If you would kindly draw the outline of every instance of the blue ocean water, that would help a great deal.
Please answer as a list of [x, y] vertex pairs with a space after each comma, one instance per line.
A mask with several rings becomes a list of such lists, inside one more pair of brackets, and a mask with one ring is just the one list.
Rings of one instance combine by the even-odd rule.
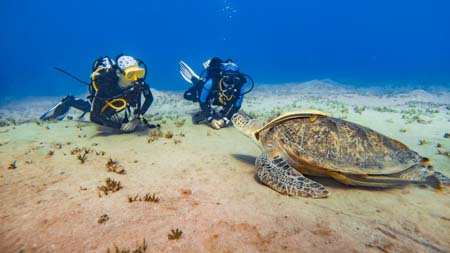
[[0, 26], [2, 35], [0, 42], [0, 97], [15, 96], [37, 96], [75, 94], [83, 93], [86, 89], [83, 85], [54, 70], [54, 66], [60, 67], [88, 82], [92, 62], [100, 55], [114, 56], [120, 53], [132, 55], [145, 61], [149, 71], [147, 80], [151, 87], [163, 90], [184, 90], [189, 86], [178, 74], [178, 62], [181, 58], [197, 70], [201, 70], [201, 62], [213, 56], [231, 58], [240, 65], [242, 70], [253, 77], [257, 83], [272, 83], [295, 82], [326, 78], [341, 82], [359, 85], [379, 85], [387, 84], [450, 85], [450, 2], [443, 0], [389, 0], [366, 1], [348, 0], [336, 1], [328, 0], [306, 1], [291, 0], [281, 1], [245, 1], [233, 0], [183, 1], [179, 0], [157, 1], [60, 1], [2, 0], [0, 4]]

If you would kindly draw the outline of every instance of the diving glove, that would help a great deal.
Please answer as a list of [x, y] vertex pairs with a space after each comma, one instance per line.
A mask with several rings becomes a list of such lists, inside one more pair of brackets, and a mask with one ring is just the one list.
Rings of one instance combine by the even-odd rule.
[[137, 126], [140, 121], [140, 119], [136, 117], [137, 118], [134, 118], [128, 122], [126, 123], [122, 123], [120, 130], [123, 132], [133, 132]]
[[212, 121], [211, 119], [210, 126], [213, 128], [217, 130], [224, 127], [225, 125], [225, 121], [222, 119], [218, 119], [220, 120], [213, 119]]

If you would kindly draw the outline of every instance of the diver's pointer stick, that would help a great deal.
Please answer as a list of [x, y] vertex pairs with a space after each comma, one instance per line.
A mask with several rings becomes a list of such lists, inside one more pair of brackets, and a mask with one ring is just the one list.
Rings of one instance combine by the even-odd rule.
[[88, 85], [90, 84], [82, 80], [67, 72], [57, 67], [54, 67], [54, 69], [55, 69], [62, 72], [63, 73], [76, 80], [80, 82], [81, 83], [86, 84], [84, 85]]

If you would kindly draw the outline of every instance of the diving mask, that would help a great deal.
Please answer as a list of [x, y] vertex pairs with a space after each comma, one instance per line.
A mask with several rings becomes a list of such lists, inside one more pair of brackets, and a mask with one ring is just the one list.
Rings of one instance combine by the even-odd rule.
[[238, 76], [225, 76], [221, 79], [223, 79], [224, 86], [226, 87], [228, 86], [232, 86], [237, 85], [240, 81], [240, 77]]
[[123, 71], [125, 79], [131, 81], [135, 81], [139, 79], [144, 77], [145, 73], [145, 69], [141, 68], [138, 66], [132, 66], [125, 68]]

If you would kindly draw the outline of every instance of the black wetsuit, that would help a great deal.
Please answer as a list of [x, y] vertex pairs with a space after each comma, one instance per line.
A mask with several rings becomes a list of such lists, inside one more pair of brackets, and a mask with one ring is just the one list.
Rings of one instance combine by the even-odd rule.
[[[229, 119], [240, 109], [243, 100], [244, 94], [242, 94], [242, 87], [246, 81], [244, 77], [241, 78], [241, 83], [236, 84], [235, 88], [229, 92], [225, 94], [219, 88], [219, 84], [220, 78], [212, 78], [206, 81], [201, 90], [199, 100], [200, 107], [203, 115], [205, 115], [207, 120], [224, 118], [225, 117]], [[218, 114], [212, 109], [212, 105], [218, 106], [222, 106], [222, 110]], [[227, 95], [228, 99], [224, 96], [220, 95]], [[222, 99], [218, 98], [222, 97]]]
[[[227, 92], [226, 94], [229, 100], [223, 95], [221, 100], [218, 98], [221, 97], [221, 92], [219, 88], [219, 82], [222, 76], [216, 76], [214, 77], [207, 77], [205, 81], [197, 80], [193, 80], [193, 86], [185, 92], [184, 97], [186, 99], [195, 102], [199, 102], [201, 110], [198, 114], [194, 115], [193, 122], [195, 124], [205, 120], [211, 121], [213, 119], [220, 119], [225, 117], [229, 120], [241, 107], [244, 96], [242, 88], [246, 81], [245, 77], [241, 75], [241, 82], [237, 84], [231, 92]], [[211, 107], [214, 106], [222, 106], [222, 110], [218, 113]]]
[[[225, 74], [222, 69], [222, 65], [223, 61], [219, 57], [215, 57], [210, 60], [208, 68], [206, 70], [206, 77], [203, 79], [198, 79], [194, 77], [192, 79], [193, 86], [188, 89], [184, 94], [184, 99], [199, 103], [201, 110], [200, 112], [194, 115], [193, 120], [194, 125], [202, 121], [207, 120], [227, 118], [228, 121], [241, 107], [245, 93], [243, 92], [242, 88], [247, 81], [245, 77], [242, 73], [236, 72], [233, 75], [239, 78], [239, 82], [235, 83], [233, 89], [227, 90], [220, 90], [219, 83]], [[216, 112], [212, 107], [213, 105], [218, 106], [222, 106], [222, 111]], [[225, 63], [232, 62], [229, 58]]]
[[[91, 95], [88, 97], [91, 102], [80, 99], [76, 99], [72, 96], [66, 96], [56, 105], [40, 117], [41, 120], [52, 120], [50, 119], [62, 120], [69, 111], [72, 106], [84, 112], [80, 119], [85, 113], [90, 112], [90, 121], [112, 128], [120, 129], [122, 123], [129, 122], [127, 117], [121, 121], [116, 116], [119, 111], [105, 104], [118, 98], [124, 99], [127, 103], [125, 111], [130, 108], [134, 108], [134, 115], [144, 115], [154, 100], [149, 86], [143, 79], [139, 79], [131, 84], [128, 88], [122, 89], [118, 83], [118, 78], [116, 74], [116, 67], [112, 67], [109, 71], [99, 71], [93, 82], [90, 83], [90, 89]], [[141, 106], [141, 94], [146, 99]], [[118, 108], [124, 104], [121, 102]]]
[[[96, 94], [92, 97], [92, 108], [90, 116], [91, 121], [108, 127], [119, 129], [124, 122], [119, 121], [115, 118], [112, 117], [118, 112], [113, 108], [105, 104], [108, 102], [121, 97], [127, 101], [127, 108], [131, 107], [135, 108], [134, 115], [143, 115], [149, 108], [153, 101], [153, 96], [149, 87], [143, 79], [139, 79], [131, 84], [127, 89], [122, 89], [119, 85], [115, 67], [108, 71], [99, 72], [99, 75], [94, 79], [97, 90]], [[141, 107], [141, 93], [145, 99]]]

